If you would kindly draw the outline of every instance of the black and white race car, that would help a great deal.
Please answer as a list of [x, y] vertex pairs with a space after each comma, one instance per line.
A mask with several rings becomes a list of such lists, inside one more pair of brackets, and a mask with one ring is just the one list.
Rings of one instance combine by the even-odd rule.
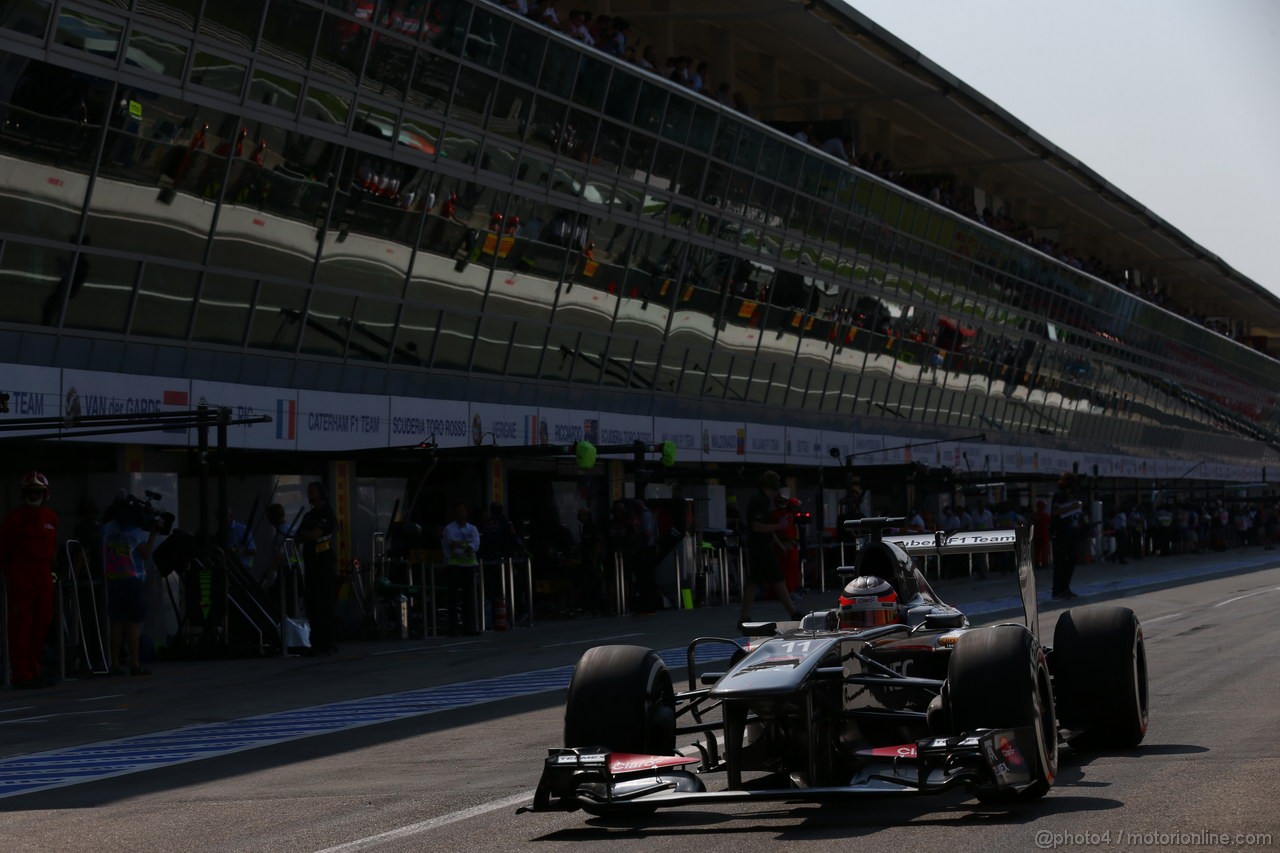
[[[1064, 611], [1057, 621], [1052, 648], [1041, 643], [1028, 528], [989, 531], [881, 537], [875, 528], [852, 568], [841, 571], [855, 576], [836, 609], [809, 613], [798, 624], [754, 623], [746, 627], [749, 643], [729, 638], [699, 638], [688, 646], [688, 690], [677, 691], [667, 667], [655, 651], [636, 646], [593, 647], [580, 659], [568, 689], [563, 747], [549, 749], [531, 811], [584, 809], [591, 814], [645, 814], [662, 807], [752, 801], [810, 801], [874, 793], [937, 793], [964, 786], [985, 803], [1038, 799], [1054, 784], [1060, 743], [1083, 741], [1102, 747], [1133, 747], [1144, 738], [1148, 715], [1147, 671], [1142, 629], [1133, 611], [1117, 606], [1090, 606]], [[1024, 621], [978, 628], [936, 595], [912, 558], [929, 555], [1011, 552], [1016, 559]], [[727, 669], [698, 672], [694, 657], [711, 644], [730, 647]], [[887, 611], [892, 602], [894, 618], [850, 622], [846, 612]]]

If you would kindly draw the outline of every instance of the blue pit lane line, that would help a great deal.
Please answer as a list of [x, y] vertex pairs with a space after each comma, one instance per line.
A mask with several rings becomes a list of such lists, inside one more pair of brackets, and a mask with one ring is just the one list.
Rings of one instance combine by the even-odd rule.
[[[190, 762], [310, 737], [423, 715], [564, 689], [568, 686], [574, 666], [552, 668], [280, 712], [243, 719], [196, 726], [0, 760], [0, 798], [19, 795]], [[731, 651], [725, 644], [699, 647], [695, 660], [707, 662], [728, 658]], [[685, 647], [659, 652], [670, 669], [683, 668], [688, 660]]]
[[[0, 760], [0, 798], [19, 795], [175, 765], [359, 727], [568, 688], [573, 666], [563, 666], [292, 710], [243, 719], [196, 726]], [[1238, 570], [1258, 563], [1245, 559], [1120, 579], [1099, 581], [1077, 589], [1082, 596], [1111, 593]], [[968, 616], [975, 617], [1020, 610], [1020, 599], [1015, 595], [960, 605]], [[730, 651], [725, 645], [708, 644], [697, 649], [696, 662], [709, 662], [728, 658]], [[670, 669], [685, 667], [687, 650], [680, 647], [659, 652]]]

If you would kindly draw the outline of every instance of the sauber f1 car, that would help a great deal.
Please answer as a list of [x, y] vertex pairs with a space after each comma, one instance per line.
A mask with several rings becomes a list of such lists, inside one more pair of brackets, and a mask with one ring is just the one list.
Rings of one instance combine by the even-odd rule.
[[[1047, 793], [1057, 772], [1060, 743], [1085, 739], [1094, 746], [1133, 747], [1144, 738], [1148, 714], [1147, 671], [1142, 629], [1134, 613], [1125, 607], [1093, 606], [1067, 610], [1058, 617], [1052, 649], [1040, 642], [1030, 534], [1027, 528], [976, 532], [882, 536], [879, 529], [897, 519], [873, 519], [854, 566], [839, 571], [853, 576], [836, 609], [808, 613], [798, 624], [754, 623], [743, 626], [749, 641], [703, 637], [687, 647], [688, 690], [677, 692], [665, 662], [650, 648], [614, 645], [591, 648], [578, 662], [567, 693], [563, 747], [550, 749], [530, 810], [643, 815], [662, 807], [756, 801], [813, 801], [867, 794], [943, 792], [963, 786], [985, 803], [1032, 800]], [[972, 628], [963, 613], [940, 600], [914, 562], [919, 556], [1013, 552], [1024, 613], [1023, 622]], [[697, 660], [713, 656], [718, 645], [729, 665], [720, 671], [698, 671]]]

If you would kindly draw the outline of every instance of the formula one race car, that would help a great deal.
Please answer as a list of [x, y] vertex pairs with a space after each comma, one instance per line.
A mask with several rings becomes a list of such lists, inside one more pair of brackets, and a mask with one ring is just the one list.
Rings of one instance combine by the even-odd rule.
[[[897, 519], [873, 519], [868, 542], [860, 551], [838, 609], [809, 613], [798, 624], [754, 623], [744, 626], [751, 643], [725, 638], [698, 638], [687, 648], [688, 691], [676, 692], [667, 666], [655, 651], [635, 646], [599, 646], [580, 658], [567, 693], [564, 747], [550, 749], [530, 811], [585, 809], [590, 814], [645, 815], [660, 807], [766, 800], [810, 801], [870, 793], [937, 793], [964, 785], [983, 802], [1025, 801], [1045, 795], [1055, 779], [1060, 742], [1082, 739], [1099, 746], [1131, 747], [1143, 740], [1148, 716], [1147, 672], [1142, 630], [1134, 613], [1125, 607], [1093, 606], [1064, 611], [1057, 622], [1052, 649], [1040, 642], [1029, 529], [881, 537], [879, 530]], [[1016, 559], [1024, 622], [973, 628], [961, 612], [941, 601], [914, 563], [913, 556], [1011, 552]], [[695, 660], [709, 658], [718, 646], [729, 665], [724, 671], [698, 673]], [[677, 750], [681, 735], [692, 740]]]

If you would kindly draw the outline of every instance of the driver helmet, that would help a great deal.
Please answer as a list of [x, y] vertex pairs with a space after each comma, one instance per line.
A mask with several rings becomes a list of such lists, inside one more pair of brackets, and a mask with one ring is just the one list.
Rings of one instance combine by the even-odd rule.
[[839, 598], [840, 628], [862, 629], [899, 622], [898, 596], [896, 590], [888, 581], [873, 575], [865, 575], [853, 579], [847, 584]]
[[39, 506], [47, 499], [49, 492], [49, 482], [46, 476], [39, 472], [33, 470], [24, 475], [22, 479], [21, 489], [26, 503], [31, 506]]

